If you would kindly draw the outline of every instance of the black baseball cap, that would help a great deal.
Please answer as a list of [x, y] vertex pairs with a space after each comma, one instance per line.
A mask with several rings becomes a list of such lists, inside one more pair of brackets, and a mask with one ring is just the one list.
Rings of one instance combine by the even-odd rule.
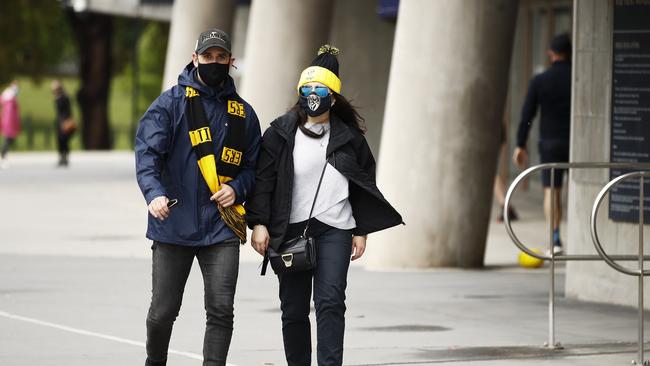
[[201, 33], [198, 38], [196, 43], [195, 50], [196, 54], [201, 54], [211, 47], [219, 47], [224, 49], [231, 54], [231, 43], [229, 35], [225, 32], [221, 30], [216, 28], [212, 28]]

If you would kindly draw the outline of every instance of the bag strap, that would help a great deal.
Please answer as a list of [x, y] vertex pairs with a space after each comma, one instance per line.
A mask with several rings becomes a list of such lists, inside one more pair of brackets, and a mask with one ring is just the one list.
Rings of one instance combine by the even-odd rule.
[[321, 186], [325, 171], [327, 167], [328, 163], [327, 158], [326, 158], [320, 178], [312, 205], [306, 225], [302, 235], [304, 237], [306, 237], [306, 234], [309, 227], [310, 222], [312, 218], [313, 211], [315, 207], [315, 205], [319, 192]]
[[261, 265], [262, 265], [262, 268], [260, 274], [261, 276], [265, 276], [269, 260], [269, 255], [268, 248], [265, 252], [263, 261]]

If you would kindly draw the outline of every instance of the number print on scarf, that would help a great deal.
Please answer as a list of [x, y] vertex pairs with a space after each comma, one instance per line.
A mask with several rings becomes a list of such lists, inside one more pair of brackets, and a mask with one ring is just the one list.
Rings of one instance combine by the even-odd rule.
[[223, 162], [239, 166], [241, 163], [242, 156], [242, 152], [232, 149], [233, 148], [224, 147], [222, 153], [221, 159]]

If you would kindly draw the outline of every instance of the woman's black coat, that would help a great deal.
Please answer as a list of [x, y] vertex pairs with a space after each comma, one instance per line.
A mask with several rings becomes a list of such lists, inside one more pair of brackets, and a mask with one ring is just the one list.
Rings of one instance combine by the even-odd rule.
[[[294, 172], [293, 159], [293, 151], [299, 115], [291, 111], [271, 122], [270, 127], [265, 131], [257, 163], [255, 190], [246, 203], [247, 219], [250, 229], [259, 224], [264, 225], [268, 228], [270, 236], [270, 246], [277, 249], [283, 241], [289, 221], [291, 207]], [[387, 201], [376, 186], [375, 175], [375, 162], [370, 149], [363, 135], [340, 120], [336, 115], [332, 114], [330, 120], [331, 130], [326, 154], [330, 164], [349, 180], [349, 199], [357, 226], [354, 235], [363, 235], [398, 225], [403, 222], [401, 216]]]

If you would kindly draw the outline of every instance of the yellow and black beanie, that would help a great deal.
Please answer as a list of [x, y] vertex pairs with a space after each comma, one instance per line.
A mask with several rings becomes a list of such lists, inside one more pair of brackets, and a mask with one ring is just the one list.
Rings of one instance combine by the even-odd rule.
[[302, 71], [299, 82], [296, 88], [297, 91], [305, 84], [312, 82], [319, 82], [325, 85], [339, 95], [341, 91], [341, 82], [339, 78], [339, 65], [337, 56], [339, 55], [339, 51], [336, 47], [329, 45], [324, 45], [319, 48], [318, 54], [312, 61], [310, 66]]

